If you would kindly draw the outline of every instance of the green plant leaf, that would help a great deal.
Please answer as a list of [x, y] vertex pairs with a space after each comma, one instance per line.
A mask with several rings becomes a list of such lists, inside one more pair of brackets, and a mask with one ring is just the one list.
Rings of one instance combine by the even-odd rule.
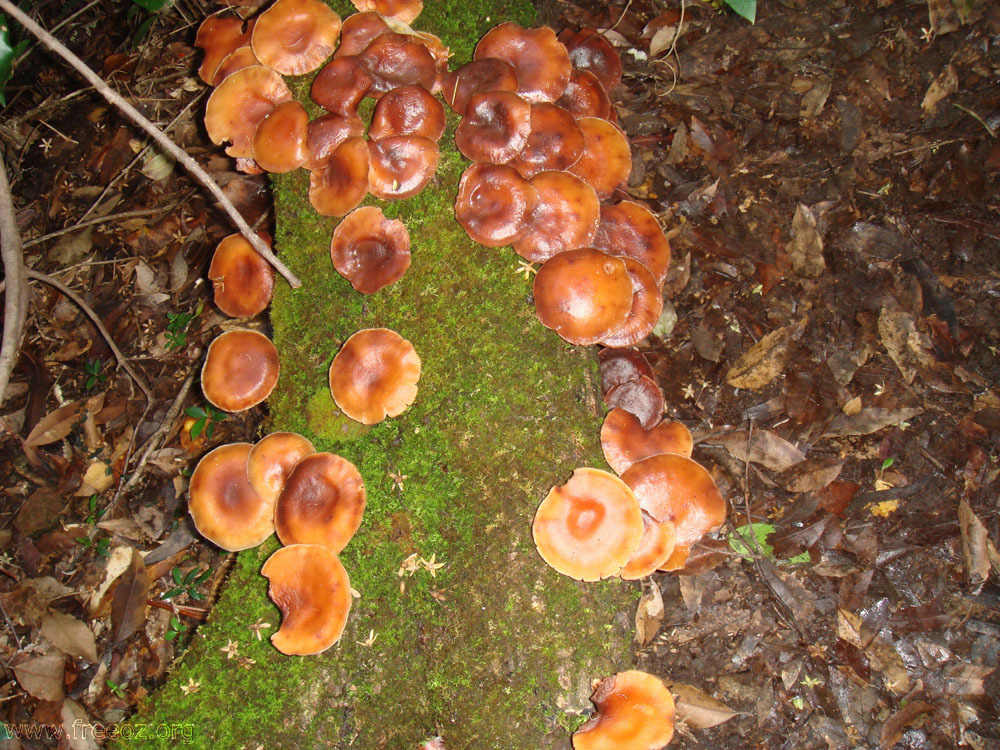
[[12, 46], [10, 40], [10, 33], [6, 15], [0, 14], [0, 105], [7, 106], [4, 89], [6, 84], [12, 76], [14, 60], [26, 46], [27, 40]]
[[[786, 560], [776, 560], [773, 547], [767, 540], [775, 531], [774, 525], [765, 523], [756, 523], [739, 527], [726, 538], [732, 550], [745, 559], [752, 559], [758, 549], [763, 556], [772, 561], [785, 565], [796, 565], [810, 562], [811, 558], [807, 551]], [[750, 542], [751, 534], [756, 541], [756, 545]]]
[[208, 417], [208, 413], [202, 408], [198, 406], [190, 406], [185, 409], [185, 415], [198, 419], [204, 419]]
[[173, 0], [133, 0], [133, 3], [151, 12], [157, 12], [173, 5]]
[[726, 4], [736, 13], [747, 20], [751, 23], [755, 23], [756, 9], [756, 0], [725, 0]]

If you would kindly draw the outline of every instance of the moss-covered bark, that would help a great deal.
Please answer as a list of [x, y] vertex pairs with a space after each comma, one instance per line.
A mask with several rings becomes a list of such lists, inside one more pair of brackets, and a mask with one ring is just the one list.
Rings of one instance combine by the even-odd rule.
[[[453, 218], [452, 207], [463, 162], [447, 133], [442, 141], [442, 163], [434, 185], [408, 201], [382, 205], [387, 215], [404, 220], [412, 238], [412, 266], [402, 280], [372, 296], [360, 296], [332, 270], [328, 244], [335, 222], [315, 216], [306, 198], [307, 176], [303, 171], [275, 180], [278, 252], [305, 282], [302, 290], [279, 289], [272, 306], [274, 337], [281, 356], [282, 376], [270, 403], [274, 429], [297, 430], [358, 465], [368, 488], [368, 507], [360, 530], [341, 556], [358, 597], [342, 640], [323, 655], [301, 658], [282, 656], [250, 630], [256, 622], [280, 623], [258, 570], [277, 543], [243, 553], [214, 612], [138, 722], [192, 724], [194, 743], [222, 747], [413, 748], [430, 735], [443, 734], [449, 749], [546, 748], [565, 738], [587, 703], [591, 680], [622, 668], [628, 660], [628, 627], [622, 615], [632, 590], [620, 581], [581, 585], [548, 569], [534, 550], [529, 526], [537, 504], [552, 485], [563, 482], [578, 465], [603, 466], [599, 448], [599, 397], [592, 351], [568, 346], [536, 321], [530, 301], [530, 282], [516, 272], [516, 255], [472, 244]], [[340, 344], [357, 329], [382, 326], [394, 329], [413, 343], [424, 364], [417, 400], [410, 410], [369, 430], [349, 425], [335, 410], [327, 388], [327, 369]], [[440, 34], [461, 62], [470, 58], [474, 42], [501, 18], [532, 24], [531, 8], [522, 2], [430, 2], [416, 26]], [[400, 575], [402, 562], [412, 554], [444, 565], [432, 574], [426, 567]], [[222, 651], [230, 639], [239, 642], [239, 654], [256, 662], [241, 665]], [[193, 680], [200, 685], [196, 693], [180, 690]]]

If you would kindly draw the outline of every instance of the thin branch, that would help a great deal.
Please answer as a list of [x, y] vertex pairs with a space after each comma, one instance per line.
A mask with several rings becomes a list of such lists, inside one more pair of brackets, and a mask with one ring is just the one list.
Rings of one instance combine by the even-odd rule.
[[22, 242], [17, 226], [12, 197], [5, 166], [0, 159], [0, 252], [2, 256], [6, 285], [5, 292], [3, 333], [0, 348], [0, 403], [3, 402], [9, 380], [17, 359], [28, 309], [28, 289], [26, 272], [23, 261]]
[[213, 179], [193, 158], [177, 145], [122, 97], [112, 89], [74, 54], [9, 0], [0, 0], [0, 8], [15, 19], [78, 72], [108, 101], [152, 137], [164, 150], [168, 152], [198, 180], [221, 206], [251, 244], [288, 282], [294, 288], [301, 287], [301, 282], [271, 251], [260, 237], [256, 235]]
[[83, 221], [63, 228], [24, 242], [23, 247], [28, 248], [68, 233], [74, 232], [89, 226], [125, 219], [154, 215], [160, 213], [166, 213], [176, 208], [177, 202], [169, 207], [164, 207], [135, 210], [112, 214]]

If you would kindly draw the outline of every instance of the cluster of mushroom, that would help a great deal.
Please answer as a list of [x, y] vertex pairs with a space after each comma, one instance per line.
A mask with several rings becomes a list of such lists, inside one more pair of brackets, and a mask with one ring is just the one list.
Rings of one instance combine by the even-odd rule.
[[673, 736], [675, 719], [675, 704], [669, 689], [658, 677], [641, 671], [630, 670], [605, 678], [597, 683], [591, 698], [597, 710], [593, 716], [573, 734], [572, 743], [575, 750], [657, 750], [669, 744]]

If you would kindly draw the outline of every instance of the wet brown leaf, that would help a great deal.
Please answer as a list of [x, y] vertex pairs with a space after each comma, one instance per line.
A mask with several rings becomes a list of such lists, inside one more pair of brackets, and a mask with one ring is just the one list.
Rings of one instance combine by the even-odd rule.
[[933, 113], [941, 100], [958, 90], [959, 82], [956, 70], [953, 65], [949, 63], [931, 84], [926, 93], [921, 106], [926, 116]]
[[849, 415], [841, 414], [834, 418], [824, 437], [838, 437], [871, 434], [889, 426], [899, 425], [922, 413], [923, 409], [917, 408], [888, 409], [876, 407], [863, 408], [857, 415]]
[[809, 459], [796, 464], [779, 476], [777, 481], [788, 491], [798, 493], [819, 491], [831, 484], [839, 475], [843, 467], [843, 461], [833, 461], [826, 459]]
[[14, 672], [18, 682], [25, 691], [36, 698], [48, 701], [58, 701], [64, 699], [64, 684], [65, 660], [62, 655], [42, 655], [28, 657], [14, 666]]
[[96, 750], [100, 747], [97, 742], [93, 732], [81, 731], [81, 727], [92, 724], [85, 709], [79, 703], [67, 698], [63, 703], [61, 713], [62, 726], [69, 750]]
[[94, 634], [85, 623], [70, 615], [58, 612], [49, 614], [43, 618], [41, 626], [41, 635], [59, 650], [72, 656], [80, 657], [91, 663], [96, 663], [98, 659]]
[[53, 527], [56, 523], [67, 502], [63, 494], [51, 488], [41, 487], [30, 495], [19, 510], [15, 519], [15, 527], [21, 534], [30, 535], [44, 529]]
[[148, 573], [141, 555], [133, 549], [129, 567], [122, 575], [112, 598], [112, 632], [113, 640], [116, 644], [128, 639], [145, 621], [146, 604], [150, 583]]
[[100, 411], [103, 405], [105, 394], [101, 393], [95, 396], [78, 400], [54, 410], [41, 419], [34, 427], [25, 440], [25, 446], [32, 447], [46, 445], [60, 440], [68, 435], [76, 424], [81, 423], [88, 413], [95, 414]]
[[905, 313], [883, 308], [879, 315], [878, 326], [881, 339], [891, 358], [899, 369], [905, 380], [909, 385], [922, 370], [934, 370], [938, 368], [938, 363], [930, 353], [932, 346], [926, 335], [918, 331], [912, 318]]
[[684, 722], [688, 727], [696, 729], [705, 729], [719, 725], [743, 713], [734, 710], [696, 687], [682, 683], [675, 682], [667, 684], [675, 698], [677, 719]]
[[643, 593], [638, 604], [635, 618], [636, 630], [636, 642], [642, 647], [651, 642], [658, 632], [664, 616], [664, 606], [659, 588], [655, 583], [643, 584]]
[[788, 253], [793, 269], [797, 274], [810, 278], [820, 277], [826, 269], [825, 261], [823, 257], [823, 240], [817, 228], [817, 220], [812, 211], [805, 205], [799, 203], [793, 217], [791, 229], [791, 239], [787, 247]]
[[829, 96], [832, 90], [832, 79], [824, 78], [818, 82], [807, 91], [803, 97], [799, 115], [803, 118], [809, 118], [818, 116], [824, 109]]
[[967, 579], [973, 593], [978, 593], [988, 579], [991, 571], [991, 563], [1000, 568], [1000, 559], [995, 548], [989, 538], [986, 527], [974, 512], [966, 500], [962, 499], [959, 504], [958, 514]]
[[726, 374], [726, 382], [733, 387], [752, 390], [764, 387], [780, 374], [784, 370], [789, 351], [790, 344], [803, 332], [806, 320], [784, 326], [766, 335], [748, 351], [744, 352]]
[[949, 664], [944, 667], [943, 674], [946, 692], [952, 695], [973, 696], [981, 696], [985, 694], [985, 679], [997, 668], [981, 665], [963, 662], [955, 664]]
[[905, 730], [914, 727], [919, 727], [931, 718], [935, 709], [934, 705], [923, 701], [912, 701], [887, 719], [882, 728], [880, 735], [880, 748], [886, 749], [891, 747], [901, 740]]
[[742, 431], [730, 433], [705, 441], [711, 445], [721, 444], [736, 460], [759, 464], [773, 471], [782, 472], [806, 459], [800, 448], [769, 430], [755, 430], [747, 452], [747, 431]]
[[48, 610], [49, 604], [54, 600], [72, 593], [72, 590], [51, 577], [42, 577], [23, 580], [11, 591], [0, 595], [0, 597], [8, 614], [20, 625], [33, 627], [37, 626]]

